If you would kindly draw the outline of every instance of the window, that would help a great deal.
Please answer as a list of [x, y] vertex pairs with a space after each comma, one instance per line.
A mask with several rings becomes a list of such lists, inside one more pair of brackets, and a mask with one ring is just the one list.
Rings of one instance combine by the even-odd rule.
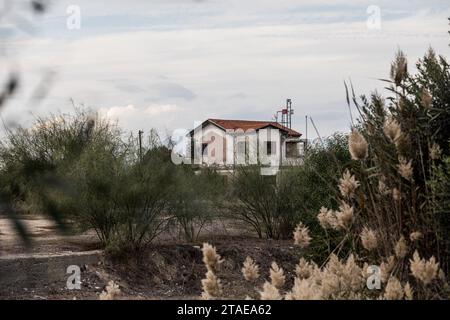
[[297, 158], [300, 156], [299, 152], [298, 143], [296, 142], [286, 142], [286, 157], [289, 158]]
[[208, 143], [202, 143], [202, 155], [206, 155]]
[[237, 164], [248, 164], [249, 160], [249, 144], [248, 137], [245, 137], [245, 141], [238, 141], [237, 144]]
[[269, 156], [275, 154], [276, 154], [276, 142], [274, 141], [266, 141], [266, 154]]

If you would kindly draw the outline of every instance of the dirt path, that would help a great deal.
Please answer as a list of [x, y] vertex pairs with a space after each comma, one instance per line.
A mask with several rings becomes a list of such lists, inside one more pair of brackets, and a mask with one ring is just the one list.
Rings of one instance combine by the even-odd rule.
[[87, 232], [80, 235], [64, 235], [60, 233], [54, 223], [50, 220], [41, 216], [23, 216], [20, 220], [26, 227], [29, 237], [32, 242], [32, 246], [26, 247], [21, 239], [17, 234], [10, 220], [0, 216], [0, 256], [9, 254], [34, 253], [48, 253], [75, 252], [98, 249], [99, 245], [94, 232]]
[[[201, 243], [193, 244], [157, 244], [149, 246], [140, 256], [132, 256], [114, 260], [104, 257], [98, 262], [82, 265], [81, 279], [82, 283], [81, 290], [70, 290], [66, 288], [65, 264], [73, 264], [73, 256], [71, 261], [61, 261], [61, 256], [57, 262], [34, 262], [43, 268], [43, 274], [60, 272], [60, 277], [46, 278], [39, 281], [38, 277], [28, 277], [34, 281], [21, 286], [15, 285], [4, 286], [0, 291], [0, 299], [97, 299], [109, 280], [113, 280], [120, 286], [122, 293], [118, 299], [199, 299], [201, 294], [201, 281], [204, 277], [206, 270], [202, 260]], [[286, 290], [292, 285], [295, 267], [301, 255], [301, 251], [292, 246], [292, 241], [269, 241], [246, 237], [217, 237], [209, 243], [214, 244], [224, 261], [217, 274], [223, 286], [224, 299], [244, 299], [248, 296], [253, 298], [257, 298], [264, 282], [269, 276], [269, 268], [272, 261], [276, 261], [284, 268], [287, 279]], [[260, 267], [261, 277], [254, 283], [249, 283], [244, 280], [241, 272], [242, 264], [247, 256], [251, 256]]]
[[[202, 261], [202, 254], [200, 249], [202, 242], [208, 242], [216, 246], [218, 251], [225, 260], [218, 275], [222, 282], [224, 293], [227, 298], [243, 299], [247, 296], [256, 297], [268, 275], [270, 263], [276, 260], [285, 270], [288, 283], [292, 282], [295, 265], [301, 255], [300, 251], [294, 247], [292, 241], [272, 241], [257, 239], [252, 232], [241, 225], [230, 222], [219, 221], [205, 229], [201, 238], [195, 243], [184, 243], [176, 231], [166, 232], [143, 252], [140, 256], [133, 256], [113, 260], [102, 255], [98, 262], [81, 263], [82, 290], [67, 290], [66, 285], [66, 265], [73, 264], [75, 255], [99, 248], [98, 240], [92, 231], [79, 235], [61, 235], [53, 223], [43, 217], [27, 217], [23, 218], [34, 244], [29, 249], [23, 245], [8, 220], [0, 217], [0, 263], [9, 263], [9, 272], [15, 277], [15, 270], [20, 270], [17, 274], [19, 285], [5, 284], [0, 291], [0, 299], [97, 299], [109, 280], [113, 280], [119, 284], [122, 290], [121, 299], [199, 299], [201, 292], [201, 281], [206, 271]], [[247, 256], [251, 256], [261, 267], [261, 278], [255, 283], [247, 283], [243, 278], [241, 272], [242, 264]], [[11, 263], [19, 265], [15, 269]], [[39, 280], [39, 273], [44, 277]]]
[[[20, 220], [25, 225], [32, 243], [32, 247], [26, 247], [17, 234], [12, 225], [10, 220], [0, 215], [0, 256], [8, 254], [35, 253], [41, 253], [48, 254], [66, 252], [76, 252], [94, 250], [101, 248], [97, 236], [93, 230], [81, 234], [69, 235], [62, 234], [51, 220], [43, 216], [23, 215]], [[253, 232], [240, 223], [233, 221], [220, 220], [205, 226], [202, 232], [202, 237], [211, 240], [228, 236], [235, 236], [243, 234], [250, 236], [254, 236]], [[177, 230], [169, 230], [159, 235], [154, 241], [155, 244], [179, 243], [182, 238]]]

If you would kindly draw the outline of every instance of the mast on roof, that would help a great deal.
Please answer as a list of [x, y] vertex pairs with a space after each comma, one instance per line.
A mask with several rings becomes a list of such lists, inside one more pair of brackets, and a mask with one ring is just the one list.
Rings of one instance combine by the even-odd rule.
[[[292, 100], [287, 98], [286, 103], [286, 107], [281, 110], [277, 111], [275, 115], [275, 121], [286, 127], [290, 129], [292, 128], [292, 115], [294, 114], [294, 110], [292, 108]], [[278, 121], [279, 117], [279, 113], [281, 116], [281, 121]]]

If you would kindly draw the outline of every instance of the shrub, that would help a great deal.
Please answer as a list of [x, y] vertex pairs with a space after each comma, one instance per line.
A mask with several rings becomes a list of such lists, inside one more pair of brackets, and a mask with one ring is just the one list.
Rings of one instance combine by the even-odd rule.
[[205, 224], [209, 223], [217, 216], [218, 212], [217, 208], [223, 195], [224, 189], [224, 179], [220, 176], [212, 169], [203, 169], [196, 172], [189, 166], [182, 165], [174, 167], [175, 173], [174, 182], [171, 188], [171, 195], [169, 201], [169, 211], [182, 233], [185, 240], [191, 242], [196, 241]]
[[[355, 196], [351, 198], [342, 196], [341, 200], [349, 204], [354, 210], [355, 219], [352, 230], [359, 230], [364, 226], [369, 227], [377, 232], [381, 241], [377, 249], [378, 258], [390, 256], [401, 237], [408, 238], [411, 233], [419, 231], [424, 235], [419, 245], [424, 251], [436, 256], [441, 261], [448, 261], [449, 256], [448, 245], [448, 217], [442, 210], [438, 210], [439, 200], [430, 188], [434, 168], [433, 163], [440, 163], [440, 159], [436, 158], [437, 150], [442, 150], [442, 155], [448, 155], [450, 134], [447, 124], [450, 120], [450, 71], [447, 63], [443, 57], [437, 58], [432, 49], [417, 64], [418, 73], [414, 76], [407, 73], [405, 55], [399, 52], [392, 66], [389, 90], [394, 94], [386, 101], [376, 93], [369, 98], [363, 96], [360, 104], [354, 96], [355, 105], [361, 116], [354, 130], [367, 142], [369, 157], [360, 159], [352, 164], [351, 169], [360, 185]], [[351, 241], [356, 243], [356, 233], [352, 234]], [[349, 141], [350, 149], [358, 147]]]
[[75, 162], [85, 153], [86, 149], [99, 148], [104, 150], [114, 156], [121, 150], [120, 131], [108, 122], [100, 119], [87, 110], [76, 109], [74, 115], [63, 114], [53, 115], [47, 118], [38, 118], [31, 129], [27, 129], [20, 127], [14, 130], [7, 130], [6, 137], [0, 146], [0, 182], [2, 194], [18, 209], [24, 209], [32, 213], [41, 213], [50, 214], [60, 225], [64, 220], [65, 210], [60, 210], [52, 198], [71, 192], [66, 180], [60, 178], [60, 173], [72, 168]]
[[150, 142], [141, 150], [136, 140], [131, 137], [127, 143], [123, 142], [121, 132], [107, 121], [99, 118], [86, 111], [77, 110], [75, 115], [63, 115], [53, 116], [47, 119], [39, 118], [32, 129], [22, 129], [8, 132], [7, 141], [1, 146], [0, 155], [2, 170], [0, 175], [4, 189], [16, 203], [20, 203], [22, 207], [32, 208], [33, 212], [53, 213], [58, 219], [72, 222], [82, 230], [94, 229], [103, 245], [111, 249], [139, 249], [163, 230], [169, 218], [166, 214], [170, 186], [173, 182], [169, 150], [160, 144], [155, 143], [156, 137], [152, 131], [149, 138]]
[[[433, 209], [438, 219], [437, 223], [438, 231], [437, 235], [438, 239], [437, 240], [441, 247], [443, 260], [444, 261], [443, 265], [447, 270], [447, 274], [449, 271], [448, 258], [450, 255], [450, 237], [448, 236], [450, 233], [450, 223], [449, 219], [450, 213], [450, 156], [446, 155], [439, 159], [433, 165], [429, 182], [431, 193], [429, 200], [432, 204]], [[423, 237], [421, 233], [419, 237]]]
[[[310, 226], [313, 233], [318, 232], [323, 234], [315, 218], [317, 212], [321, 206], [334, 204], [335, 183], [338, 179], [338, 173], [343, 166], [347, 164], [350, 158], [346, 145], [345, 136], [337, 134], [325, 140], [323, 144], [312, 145], [309, 149], [303, 165], [283, 168], [278, 172], [277, 176], [264, 176], [260, 174], [260, 167], [256, 166], [250, 167], [240, 167], [236, 169], [232, 181], [228, 207], [233, 216], [246, 222], [255, 230], [259, 237], [274, 238], [291, 238], [293, 231], [300, 220], [304, 221], [306, 225]], [[319, 252], [327, 251], [323, 247]]]
[[[116, 240], [120, 221], [118, 196], [124, 188], [119, 182], [121, 177], [126, 169], [124, 166], [123, 154], [119, 157], [115, 157], [111, 153], [93, 148], [88, 148], [78, 159], [71, 164], [70, 168], [62, 168], [59, 177], [68, 185], [71, 192], [53, 199], [55, 204], [60, 205], [60, 211], [70, 218], [81, 230], [94, 229], [103, 245], [110, 246]], [[68, 205], [64, 208], [63, 206], [64, 202]]]
[[[277, 288], [269, 282], [264, 282], [261, 299], [378, 299], [448, 299], [450, 288], [445, 273], [449, 259], [448, 253], [449, 235], [448, 223], [449, 199], [448, 195], [449, 177], [449, 156], [448, 152], [449, 132], [446, 124], [450, 122], [449, 105], [450, 72], [447, 63], [442, 56], [438, 60], [431, 50], [417, 65], [419, 73], [415, 75], [408, 75], [405, 54], [399, 53], [392, 65], [390, 89], [394, 94], [387, 103], [376, 93], [369, 98], [361, 96], [361, 103], [353, 96], [353, 100], [360, 115], [358, 123], [353, 126], [348, 141], [348, 149], [353, 161], [342, 170], [335, 194], [339, 208], [323, 208], [318, 212], [317, 219], [322, 227], [335, 233], [342, 239], [321, 266], [302, 258], [297, 266], [294, 284], [291, 289]], [[299, 224], [295, 236], [297, 242], [308, 233], [303, 224]], [[368, 266], [379, 264], [379, 273], [374, 274]], [[380, 285], [381, 291], [367, 288], [370, 281], [375, 286]]]
[[242, 166], [235, 169], [232, 180], [231, 191], [228, 204], [231, 214], [235, 217], [250, 225], [256, 232], [260, 238], [264, 235], [268, 238], [279, 238], [282, 221], [282, 217], [278, 210], [277, 193], [277, 186], [275, 177], [261, 175], [259, 166], [250, 166], [246, 167]]
[[110, 200], [116, 203], [119, 217], [120, 225], [118, 232], [118, 238], [122, 247], [138, 250], [153, 240], [159, 234], [164, 231], [171, 218], [167, 213], [168, 205], [170, 197], [170, 187], [173, 183], [173, 166], [170, 160], [170, 153], [168, 149], [162, 146], [153, 146], [146, 151], [145, 155], [141, 162], [138, 157], [133, 163], [127, 163], [125, 168], [120, 174], [116, 183], [117, 187], [115, 198]]

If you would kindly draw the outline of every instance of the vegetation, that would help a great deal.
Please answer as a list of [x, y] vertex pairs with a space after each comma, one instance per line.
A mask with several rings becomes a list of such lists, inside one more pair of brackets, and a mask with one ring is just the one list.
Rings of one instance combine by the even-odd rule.
[[349, 155], [345, 148], [345, 137], [341, 135], [331, 137], [322, 145], [312, 146], [303, 166], [286, 168], [275, 177], [261, 176], [259, 167], [243, 167], [238, 169], [230, 184], [213, 169], [204, 169], [197, 175], [191, 166], [174, 166], [170, 160], [170, 149], [162, 144], [157, 135], [152, 131], [142, 150], [134, 136], [124, 142], [122, 132], [114, 125], [87, 110], [77, 109], [73, 115], [64, 114], [52, 115], [47, 118], [38, 118], [31, 129], [20, 128], [7, 132], [7, 138], [2, 144], [0, 150], [1, 169], [0, 178], [3, 191], [20, 212], [41, 213], [53, 212], [61, 223], [71, 222], [80, 231], [91, 229], [95, 230], [102, 244], [110, 249], [131, 248], [137, 250], [170, 226], [176, 226], [185, 240], [192, 242], [197, 240], [204, 226], [220, 215], [227, 217], [242, 219], [254, 227], [259, 237], [276, 238], [289, 238], [300, 219], [317, 227], [314, 214], [323, 203], [332, 203], [332, 181], [337, 181], [339, 169], [349, 161]]
[[[302, 165], [284, 168], [275, 176], [262, 176], [260, 166], [239, 166], [228, 180], [212, 169], [197, 170], [187, 165], [176, 166], [171, 161], [170, 146], [163, 144], [155, 132], [151, 132], [143, 145], [133, 136], [126, 140], [118, 127], [86, 110], [77, 109], [73, 115], [60, 114], [38, 119], [32, 127], [9, 130], [0, 146], [0, 194], [16, 212], [48, 213], [63, 226], [73, 226], [76, 231], [94, 230], [105, 249], [115, 253], [140, 251], [160, 234], [175, 227], [185, 242], [197, 242], [205, 225], [218, 219], [229, 218], [246, 222], [260, 239], [294, 239], [294, 245], [305, 256], [299, 261], [293, 286], [288, 290], [283, 267], [273, 263], [269, 272], [271, 280], [262, 284], [262, 291], [248, 294], [265, 299], [413, 299], [446, 298], [449, 293], [448, 279], [450, 252], [450, 200], [448, 192], [450, 183], [450, 68], [443, 56], [437, 56], [431, 49], [417, 64], [417, 74], [409, 74], [405, 55], [399, 51], [391, 67], [391, 79], [385, 80], [390, 97], [384, 98], [378, 93], [360, 97], [347, 93], [359, 116], [348, 135], [336, 134], [308, 148]], [[225, 295], [218, 277], [222, 260], [213, 247], [205, 244], [203, 251], [207, 274], [202, 282], [205, 298], [218, 298]], [[260, 268], [252, 258], [245, 259], [242, 271], [247, 281], [256, 282], [260, 276]], [[382, 293], [367, 288], [369, 265], [379, 265], [379, 284], [384, 286]], [[117, 288], [112, 284], [110, 297], [114, 296]]]
[[125, 245], [135, 249], [154, 238], [164, 223], [161, 214], [166, 207], [170, 182], [169, 174], [170, 170], [169, 153], [166, 148], [164, 158], [160, 147], [150, 148], [142, 160], [137, 156], [139, 152], [132, 138], [127, 144], [122, 141], [120, 131], [108, 122], [92, 115], [87, 111], [77, 110], [74, 116], [66, 115], [51, 116], [47, 119], [38, 119], [31, 129], [20, 128], [14, 131], [8, 131], [6, 140], [0, 148], [0, 156], [2, 164], [0, 177], [3, 193], [8, 195], [19, 210], [37, 213], [55, 212], [54, 216], [63, 222], [72, 221], [81, 229], [94, 229], [105, 246]]
[[31, 129], [19, 128], [13, 131], [9, 130], [6, 132], [7, 136], [1, 143], [0, 148], [1, 170], [0, 180], [1, 192], [5, 200], [12, 204], [13, 208], [20, 211], [35, 212], [37, 208], [53, 217], [60, 225], [64, 226], [64, 215], [70, 213], [69, 209], [61, 210], [52, 199], [61, 194], [69, 194], [73, 191], [68, 183], [67, 179], [61, 179], [60, 173], [71, 168], [78, 159], [87, 158], [86, 154], [99, 154], [98, 159], [108, 154], [112, 157], [119, 157], [118, 153], [121, 147], [118, 130], [106, 122], [93, 116], [88, 111], [76, 110], [74, 115], [63, 114], [46, 118], [38, 118]]
[[334, 204], [334, 184], [339, 178], [338, 174], [343, 166], [351, 160], [346, 147], [346, 136], [335, 134], [327, 139], [321, 144], [311, 146], [302, 166], [296, 166], [284, 168], [275, 176], [267, 176], [261, 175], [261, 167], [257, 166], [240, 167], [235, 170], [228, 199], [230, 204], [229, 210], [235, 218], [241, 219], [254, 229], [260, 238], [264, 236], [270, 239], [291, 238], [296, 225], [301, 220], [310, 225], [315, 225], [314, 229], [321, 233], [315, 218], [316, 213], [323, 204]]
[[[354, 207], [354, 212], [359, 229], [364, 225], [376, 231], [383, 240], [377, 251], [378, 257], [387, 257], [393, 250], [398, 240], [402, 237], [408, 238], [409, 234], [417, 231], [423, 234], [420, 246], [423, 251], [433, 255], [441, 261], [448, 271], [449, 251], [447, 240], [449, 231], [448, 209], [443, 211], [438, 209], [443, 207], [447, 196], [436, 195], [430, 185], [435, 179], [435, 168], [441, 166], [442, 158], [448, 156], [449, 150], [450, 131], [448, 130], [450, 93], [448, 89], [450, 84], [450, 74], [449, 65], [443, 57], [437, 57], [431, 49], [417, 64], [418, 74], [410, 75], [407, 70], [407, 62], [403, 53], [398, 53], [392, 65], [388, 90], [393, 94], [384, 101], [379, 95], [373, 94], [370, 99], [363, 97], [360, 105], [353, 96], [357, 110], [361, 115], [358, 127], [360, 133], [354, 131], [353, 135], [361, 134], [368, 146], [368, 157], [358, 157], [350, 169], [360, 183], [359, 190], [353, 197], [342, 198]], [[350, 144], [350, 150], [362, 147], [356, 142]], [[356, 239], [357, 235], [353, 234], [352, 238]]]
[[175, 169], [175, 182], [171, 189], [171, 196], [169, 200], [169, 210], [174, 219], [174, 221], [186, 241], [191, 242], [196, 242], [205, 224], [212, 222], [214, 218], [218, 217], [220, 213], [217, 208], [220, 208], [225, 188], [225, 181], [215, 170], [203, 169], [200, 174], [194, 172], [191, 166], [177, 166]]
[[[264, 282], [258, 298], [299, 300], [308, 299], [442, 299], [449, 298], [450, 288], [447, 278], [449, 257], [449, 148], [450, 137], [448, 128], [450, 105], [449, 97], [450, 74], [448, 64], [443, 57], [438, 57], [430, 50], [417, 64], [418, 73], [414, 76], [408, 73], [406, 57], [402, 52], [398, 53], [391, 67], [391, 77], [388, 89], [393, 95], [385, 100], [377, 93], [357, 99], [353, 94], [352, 100], [359, 114], [358, 122], [354, 124], [348, 139], [348, 148], [352, 161], [346, 165], [335, 189], [337, 206], [322, 207], [317, 215], [317, 219], [323, 229], [336, 233], [342, 239], [325, 260], [321, 260], [320, 264], [301, 258], [295, 270], [296, 275], [291, 289], [285, 289], [283, 269], [273, 263], [269, 281]], [[217, 273], [209, 270], [203, 282], [204, 297], [215, 298], [226, 296]], [[306, 250], [313, 241], [309, 227], [300, 222], [294, 233], [294, 242], [300, 250]], [[254, 281], [258, 276], [259, 267], [249, 256], [243, 264], [243, 275], [249, 281]], [[207, 250], [215, 253], [215, 248]]]

